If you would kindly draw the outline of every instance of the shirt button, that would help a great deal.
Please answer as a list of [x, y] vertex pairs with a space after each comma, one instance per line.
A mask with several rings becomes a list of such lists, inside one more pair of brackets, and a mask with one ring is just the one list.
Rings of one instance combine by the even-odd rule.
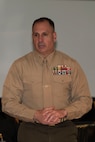
[[49, 85], [44, 85], [45, 88], [49, 87], [47, 86]]

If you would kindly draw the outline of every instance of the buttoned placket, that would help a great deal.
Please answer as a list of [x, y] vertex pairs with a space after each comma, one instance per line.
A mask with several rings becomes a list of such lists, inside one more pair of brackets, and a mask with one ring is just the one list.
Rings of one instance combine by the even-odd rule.
[[49, 70], [48, 62], [45, 58], [43, 61], [43, 92], [44, 104], [44, 108], [53, 106], [52, 92], [51, 82], [51, 78]]

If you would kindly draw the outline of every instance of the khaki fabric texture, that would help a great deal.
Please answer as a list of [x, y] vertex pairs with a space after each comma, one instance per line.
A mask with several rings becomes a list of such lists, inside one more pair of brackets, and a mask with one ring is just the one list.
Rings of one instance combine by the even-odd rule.
[[[82, 115], [90, 110], [92, 106], [92, 100], [89, 89], [87, 80], [85, 76], [84, 72], [77, 61], [65, 54], [60, 52], [61, 51], [55, 51], [49, 55], [46, 59], [46, 63], [48, 64], [44, 68], [43, 57], [35, 51], [34, 51], [16, 60], [11, 66], [6, 79], [4, 83], [3, 89], [2, 104], [3, 111], [17, 118], [27, 122], [32, 122], [33, 120], [34, 114], [36, 110], [38, 110], [51, 106], [55, 107], [55, 109], [66, 109], [68, 113], [67, 119], [69, 120], [76, 119], [82, 116]], [[54, 68], [58, 67], [59, 65], [64, 66], [64, 65], [71, 68], [71, 74], [54, 74]]]

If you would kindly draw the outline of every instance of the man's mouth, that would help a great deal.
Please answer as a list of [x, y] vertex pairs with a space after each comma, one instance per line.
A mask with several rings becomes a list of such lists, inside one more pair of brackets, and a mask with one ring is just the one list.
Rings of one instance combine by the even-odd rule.
[[45, 44], [41, 43], [38, 43], [38, 47], [41, 48], [45, 48]]

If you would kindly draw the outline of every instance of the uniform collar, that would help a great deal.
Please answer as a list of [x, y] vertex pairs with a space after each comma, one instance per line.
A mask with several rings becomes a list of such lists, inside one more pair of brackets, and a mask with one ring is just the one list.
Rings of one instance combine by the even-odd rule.
[[[34, 60], [41, 64], [42, 64], [44, 59], [42, 55], [40, 54], [35, 50], [33, 52], [34, 56]], [[50, 65], [51, 65], [52, 60], [55, 54], [56, 50], [55, 50], [45, 58], [47, 61], [49, 66]]]

